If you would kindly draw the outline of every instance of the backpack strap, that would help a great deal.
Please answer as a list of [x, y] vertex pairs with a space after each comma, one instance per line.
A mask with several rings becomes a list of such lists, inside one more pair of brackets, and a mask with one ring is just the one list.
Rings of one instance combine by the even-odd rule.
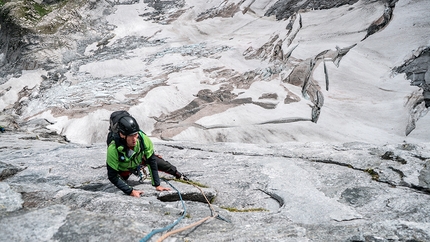
[[[122, 154], [119, 152], [117, 148], [122, 145], [123, 146], [125, 145], [124, 142], [122, 142], [120, 137], [118, 133], [116, 133], [110, 132], [111, 136], [110, 142], [114, 141], [115, 147], [115, 148], [117, 151], [118, 155], [118, 159], [121, 159]], [[122, 159], [125, 159], [125, 157], [122, 157]], [[107, 144], [110, 145], [110, 144], [111, 143]]]
[[139, 131], [139, 137], [140, 149], [142, 153], [143, 151], [143, 156], [142, 156], [144, 161], [146, 161], [146, 158], [144, 153], [144, 149], [145, 147], [144, 142], [143, 135], [147, 135], [142, 131]]

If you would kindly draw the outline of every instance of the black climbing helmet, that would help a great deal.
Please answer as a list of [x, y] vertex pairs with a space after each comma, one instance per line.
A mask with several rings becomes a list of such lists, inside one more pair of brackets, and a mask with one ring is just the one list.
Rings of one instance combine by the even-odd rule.
[[140, 129], [138, 124], [134, 118], [130, 116], [124, 116], [126, 117], [122, 117], [118, 122], [118, 131], [125, 135], [132, 135], [138, 132]]

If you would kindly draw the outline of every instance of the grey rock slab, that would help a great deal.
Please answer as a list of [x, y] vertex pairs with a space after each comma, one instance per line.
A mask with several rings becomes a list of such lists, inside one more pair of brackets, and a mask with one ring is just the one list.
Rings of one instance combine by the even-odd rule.
[[10, 212], [21, 209], [22, 207], [23, 200], [22, 199], [21, 194], [11, 189], [11, 188], [8, 184], [4, 182], [0, 182], [0, 214], [4, 213], [5, 212]]
[[332, 220], [337, 221], [346, 221], [364, 218], [355, 209], [339, 202], [334, 198], [327, 197], [323, 192], [319, 190], [315, 184], [316, 179], [313, 174], [306, 169], [299, 166], [294, 162], [286, 162], [282, 160], [277, 161], [273, 161], [266, 165], [262, 171], [270, 178], [269, 187], [273, 190], [278, 192], [280, 196], [284, 198], [285, 206], [280, 210], [286, 213], [289, 218], [294, 222], [307, 224], [312, 223], [321, 223], [328, 222]]
[[[177, 221], [186, 211], [186, 216], [172, 229], [177, 229], [192, 225], [205, 218], [217, 215], [198, 226], [170, 236], [166, 241], [186, 240], [199, 241], [359, 241], [363, 238], [402, 241], [415, 238], [425, 242], [430, 238], [428, 193], [406, 186], [396, 186], [373, 178], [365, 169], [371, 167], [379, 172], [394, 167], [413, 179], [425, 179], [428, 144], [421, 144], [410, 150], [400, 149], [398, 145], [381, 146], [359, 143], [350, 144], [294, 143], [260, 145], [246, 144], [206, 144], [186, 142], [154, 142], [157, 152], [173, 164], [193, 181], [206, 186], [203, 190], [212, 206], [203, 201], [201, 191], [192, 185], [172, 180], [168, 174], [160, 174], [184, 195], [184, 207], [178, 199], [177, 191], [157, 192], [148, 179], [140, 184], [134, 175], [128, 179], [129, 184], [145, 192], [141, 198], [135, 198], [124, 194], [108, 181], [105, 164], [106, 144], [82, 145], [23, 139], [31, 134], [7, 135], [0, 145], [10, 148], [0, 150], [4, 164], [26, 168], [7, 178], [0, 185], [2, 193], [1, 204], [7, 204], [8, 209], [1, 212], [0, 220], [2, 237], [15, 241], [27, 241], [33, 234], [31, 227], [36, 231], [45, 229], [49, 232], [34, 238], [41, 241], [56, 241], [136, 240], [141, 239], [153, 230], [162, 228]], [[391, 159], [385, 160], [379, 156], [391, 149], [395, 155], [404, 157], [407, 163], [403, 164]], [[8, 224], [17, 224], [18, 229], [25, 225], [22, 234]], [[162, 233], [153, 236], [152, 240], [159, 239]], [[162, 186], [171, 187], [166, 182], [162, 181]]]
[[70, 211], [69, 207], [62, 205], [55, 205], [35, 210], [27, 211], [20, 211], [12, 216], [0, 217], [0, 237], [5, 241], [50, 241], [54, 235], [64, 223], [67, 216]]
[[144, 237], [141, 235], [149, 230], [147, 225], [125, 217], [119, 217], [101, 213], [95, 213], [84, 210], [75, 210], [66, 217], [62, 226], [58, 228], [52, 239], [56, 241], [137, 241], [139, 237]]

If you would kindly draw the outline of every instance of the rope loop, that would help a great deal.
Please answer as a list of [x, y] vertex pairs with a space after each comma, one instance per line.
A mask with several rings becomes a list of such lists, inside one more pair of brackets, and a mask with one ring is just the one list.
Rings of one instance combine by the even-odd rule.
[[140, 240], [140, 242], [144, 242], [148, 241], [151, 237], [158, 233], [168, 230], [172, 228], [182, 220], [185, 216], [187, 212], [186, 211], [186, 207], [181, 195], [180, 191], [165, 179], [163, 177], [162, 180], [169, 184], [173, 189], [177, 191], [178, 194], [185, 212], [182, 213], [182, 216], [173, 223], [163, 228], [152, 230], [150, 233]]
[[[173, 234], [178, 233], [197, 226], [201, 224], [202, 224], [208, 220], [213, 218], [217, 218], [226, 222], [231, 223], [231, 221], [227, 220], [228, 219], [222, 217], [217, 213], [215, 211], [211, 204], [204, 193], [201, 188], [192, 183], [188, 181], [186, 181], [187, 183], [192, 185], [198, 189], [200, 190], [209, 206], [209, 207], [211, 211], [211, 215], [185, 227], [177, 229], [173, 231], [171, 231], [165, 234], [158, 239], [157, 242], [161, 242], [168, 237]], [[154, 234], [162, 232], [170, 229], [174, 227], [186, 214], [186, 208], [184, 202], [180, 193], [178, 189], [177, 189], [165, 179], [163, 178], [164, 181], [169, 184], [172, 188], [178, 192], [181, 201], [184, 209], [184, 211], [181, 217], [176, 221], [174, 223], [163, 228], [154, 230], [142, 239], [140, 242], [145, 242], [149, 240]]]

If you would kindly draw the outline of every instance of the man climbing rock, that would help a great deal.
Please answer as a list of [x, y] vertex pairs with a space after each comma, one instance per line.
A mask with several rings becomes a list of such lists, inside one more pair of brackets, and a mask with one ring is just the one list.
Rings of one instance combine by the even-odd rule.
[[179, 179], [189, 180], [186, 176], [177, 171], [176, 167], [171, 164], [160, 156], [155, 154], [152, 141], [141, 131], [137, 122], [132, 116], [125, 116], [120, 118], [117, 124], [118, 132], [114, 134], [113, 140], [108, 144], [107, 157], [107, 168], [108, 178], [112, 183], [126, 194], [139, 198], [143, 191], [137, 190], [127, 184], [127, 180], [131, 174], [141, 174], [141, 167], [148, 165], [152, 184], [156, 189], [158, 191], [166, 191], [171, 190], [160, 185], [160, 180], [158, 170], [165, 172], [174, 176]]

